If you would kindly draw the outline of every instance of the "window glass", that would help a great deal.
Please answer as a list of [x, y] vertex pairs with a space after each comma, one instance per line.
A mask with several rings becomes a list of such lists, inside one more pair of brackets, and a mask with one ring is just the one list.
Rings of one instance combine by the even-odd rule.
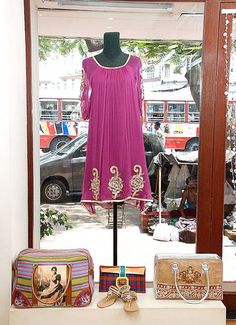
[[[222, 71], [226, 87], [222, 91], [222, 96], [226, 96], [226, 146], [225, 169], [223, 172], [225, 173], [224, 194], [224, 212], [222, 250], [223, 250], [223, 280], [227, 282], [226, 285], [230, 292], [235, 286], [235, 275], [236, 263], [235, 254], [236, 232], [236, 154], [235, 156], [236, 148], [236, 68], [235, 70], [236, 62], [236, 24], [235, 9], [230, 15], [230, 10], [228, 15], [222, 15], [222, 19], [226, 27], [222, 36], [224, 39], [224, 49], [221, 50], [225, 52], [225, 67]], [[231, 26], [228, 29], [227, 26]]]
[[[120, 2], [100, 2], [99, 8], [91, 3], [85, 10], [81, 9], [82, 1], [74, 1], [74, 6], [63, 5], [63, 11], [56, 1], [44, 1], [40, 6], [46, 10], [39, 17], [39, 67], [40, 75], [39, 92], [42, 103], [40, 107], [41, 124], [40, 135], [40, 189], [42, 210], [56, 210], [60, 213], [68, 215], [68, 222], [73, 228], [66, 228], [59, 224], [53, 225], [53, 234], [46, 234], [41, 238], [40, 247], [45, 249], [56, 248], [60, 249], [82, 247], [89, 250], [94, 260], [95, 268], [95, 281], [99, 280], [98, 265], [113, 265], [113, 210], [103, 209], [98, 203], [95, 216], [91, 214], [80, 204], [86, 159], [87, 134], [89, 122], [81, 119], [80, 89], [82, 78], [82, 61], [98, 54], [103, 50], [103, 33], [115, 31], [120, 33], [120, 43], [122, 51], [133, 56], [137, 56], [142, 61], [143, 106], [142, 123], [146, 163], [149, 175], [145, 181], [150, 182], [153, 200], [142, 213], [136, 206], [126, 204], [118, 206], [118, 265], [146, 265], [146, 281], [153, 281], [153, 257], [157, 252], [186, 253], [195, 253], [195, 243], [187, 244], [175, 237], [165, 242], [158, 240], [153, 234], [159, 222], [159, 197], [161, 202], [160, 210], [163, 220], [174, 227], [182, 215], [196, 219], [197, 193], [198, 144], [199, 124], [188, 121], [188, 115], [193, 113], [195, 121], [199, 117], [203, 18], [204, 14], [204, 4], [197, 2], [190, 3], [182, 2], [157, 3], [132, 1]], [[177, 170], [173, 160], [162, 161], [161, 170], [161, 183], [159, 188], [158, 168], [153, 159], [164, 152], [165, 158], [170, 154], [176, 157], [191, 156], [190, 160], [184, 163], [179, 162]], [[99, 140], [106, 134], [110, 135], [110, 130], [99, 129], [96, 135]], [[192, 193], [181, 206], [181, 197], [187, 188]], [[183, 223], [178, 226], [196, 230], [196, 221], [192, 224]], [[102, 79], [99, 67], [96, 71], [98, 77]], [[103, 152], [98, 158], [103, 162]], [[177, 173], [181, 172], [177, 185]], [[187, 177], [193, 177], [188, 185]], [[137, 99], [141, 89], [137, 89]], [[179, 234], [180, 227], [174, 233]], [[143, 170], [138, 176], [142, 178]], [[118, 132], [113, 136], [121, 136]], [[120, 157], [125, 162], [126, 157]], [[118, 175], [122, 180], [124, 175]], [[66, 36], [61, 38], [58, 34]]]
[[70, 120], [71, 118], [76, 119], [76, 115], [77, 113], [77, 118], [79, 118], [79, 112], [78, 101], [62, 101], [62, 120]]
[[168, 103], [168, 118], [167, 116], [168, 122], [184, 122], [185, 120], [185, 104], [183, 103]]
[[188, 114], [188, 120], [190, 123], [199, 122], [199, 118], [200, 116], [199, 112], [195, 103], [189, 103]]
[[150, 122], [162, 121], [161, 122], [164, 120], [164, 103], [149, 103], [151, 102], [147, 103], [147, 121]]
[[168, 79], [170, 78], [170, 71], [171, 73], [170, 68], [170, 64], [165, 64], [165, 70], [164, 68], [165, 72], [165, 78]]
[[147, 68], [147, 78], [149, 78], [150, 79], [155, 77], [155, 67], [153, 66], [151, 66]]
[[40, 100], [40, 119], [43, 120], [57, 120], [58, 118], [58, 114], [57, 101], [44, 100]]

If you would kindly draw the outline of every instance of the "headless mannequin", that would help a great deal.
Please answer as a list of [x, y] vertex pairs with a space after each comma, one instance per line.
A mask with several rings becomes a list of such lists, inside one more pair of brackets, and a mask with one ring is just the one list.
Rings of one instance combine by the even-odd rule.
[[[124, 65], [127, 61], [129, 57], [126, 53], [122, 52], [120, 46], [120, 36], [119, 32], [111, 32], [107, 33], [104, 33], [104, 46], [103, 51], [99, 54], [95, 56], [95, 58], [100, 65], [106, 67], [118, 67]], [[118, 265], [117, 256], [117, 220], [117, 205], [121, 205], [125, 202], [114, 202], [113, 205], [113, 265], [116, 266]]]
[[123, 65], [127, 62], [129, 55], [121, 51], [120, 44], [120, 33], [118, 32], [106, 32], [108, 33], [104, 33], [104, 45], [103, 52], [102, 52], [94, 57], [98, 62], [101, 65], [105, 67], [118, 67]]

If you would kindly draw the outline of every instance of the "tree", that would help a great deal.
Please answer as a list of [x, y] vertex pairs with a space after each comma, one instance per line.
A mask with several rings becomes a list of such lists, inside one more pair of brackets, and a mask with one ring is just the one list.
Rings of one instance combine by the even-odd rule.
[[77, 50], [82, 56], [86, 55], [87, 51], [87, 49], [86, 42], [82, 39], [73, 39], [57, 38], [53, 38], [40, 36], [39, 39], [39, 59], [42, 60], [46, 60], [48, 56], [51, 52], [54, 52], [62, 55], [66, 55], [75, 50]]
[[[199, 110], [200, 107], [200, 91], [201, 69], [201, 60], [195, 65], [195, 61], [201, 57], [202, 49], [202, 43], [199, 41], [158, 41], [147, 40], [143, 41], [135, 40], [128, 40], [126, 41], [121, 41], [121, 46], [125, 47], [128, 51], [137, 55], [144, 61], [153, 64], [158, 64], [163, 59], [169, 56], [168, 61], [176, 66], [175, 72], [179, 73], [186, 64], [188, 68], [185, 76], [188, 82], [192, 96]], [[39, 56], [40, 60], [45, 60], [51, 51], [63, 55], [67, 55], [72, 51], [77, 50], [82, 56], [86, 56], [88, 52], [95, 52], [101, 50], [103, 47], [103, 41], [101, 40], [82, 39], [50, 38], [41, 36], [39, 39]]]
[[143, 61], [149, 62], [153, 64], [157, 64], [163, 59], [169, 56], [168, 61], [176, 66], [175, 72], [179, 73], [183, 67], [187, 64], [187, 73], [184, 75], [188, 82], [192, 96], [199, 111], [200, 108], [200, 91], [201, 69], [201, 60], [197, 60], [201, 58], [202, 48], [202, 43], [198, 41], [125, 41], [121, 44], [125, 46], [131, 51], [141, 57]]

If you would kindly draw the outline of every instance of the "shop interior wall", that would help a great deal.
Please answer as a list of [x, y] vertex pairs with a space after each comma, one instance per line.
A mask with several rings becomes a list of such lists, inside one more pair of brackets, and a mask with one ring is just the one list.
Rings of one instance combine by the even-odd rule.
[[1, 126], [0, 130], [1, 148], [1, 167], [0, 171], [1, 187], [0, 201], [1, 205], [0, 259], [0, 286], [1, 290], [0, 299], [0, 325], [8, 325], [8, 314], [11, 303], [11, 285], [12, 277], [11, 275], [12, 263], [17, 253], [28, 246], [28, 192], [27, 151], [27, 127], [26, 104], [26, 83], [25, 36], [24, 13], [24, 0], [0, 0], [0, 24], [1, 46], [0, 57], [1, 67], [0, 82], [1, 104], [0, 108], [1, 114]]

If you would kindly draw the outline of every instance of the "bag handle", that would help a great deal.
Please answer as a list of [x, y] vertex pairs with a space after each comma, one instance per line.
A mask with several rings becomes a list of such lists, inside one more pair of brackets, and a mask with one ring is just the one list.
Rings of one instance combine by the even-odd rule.
[[[71, 265], [68, 264], [66, 265], [68, 270], [67, 275], [68, 273], [68, 278], [67, 283], [63, 292], [53, 303], [55, 303], [59, 301], [59, 300], [63, 298], [69, 286], [71, 278]], [[44, 301], [41, 300], [36, 294], [34, 287], [34, 281], [32, 281], [32, 292], [36, 299], [41, 303], [47, 305], [47, 304], [50, 305], [52, 304], [52, 302], [48, 303]], [[34, 265], [32, 279], [34, 279], [34, 276], [37, 269], [39, 265]]]
[[207, 297], [209, 293], [210, 286], [209, 281], [209, 272], [208, 274], [209, 267], [207, 263], [205, 261], [202, 265], [202, 270], [204, 271], [206, 278], [206, 285], [207, 289], [205, 295], [199, 300], [189, 300], [184, 297], [181, 293], [178, 286], [177, 279], [177, 273], [179, 269], [178, 265], [177, 263], [173, 263], [172, 268], [173, 272], [174, 270], [174, 274], [175, 286], [177, 291], [181, 298], [188, 303], [193, 304], [197, 304], [203, 302]]

